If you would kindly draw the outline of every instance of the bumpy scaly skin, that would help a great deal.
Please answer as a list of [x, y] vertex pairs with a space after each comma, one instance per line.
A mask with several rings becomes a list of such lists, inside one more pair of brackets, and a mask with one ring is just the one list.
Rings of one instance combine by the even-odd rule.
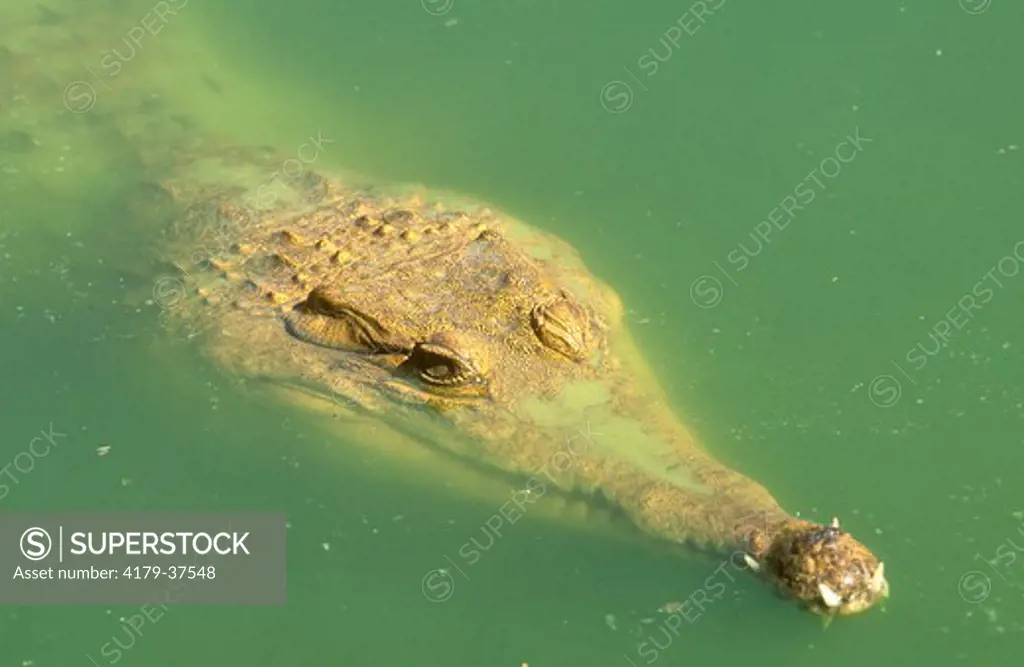
[[623, 326], [617, 295], [591, 275], [572, 248], [559, 239], [471, 202], [439, 205], [437, 193], [382, 192], [312, 173], [279, 185], [271, 197], [258, 195], [258, 169], [233, 163], [210, 161], [165, 183], [166, 190], [186, 208], [169, 240], [172, 258], [198, 290], [173, 311], [176, 321], [211, 329], [207, 348], [219, 362], [245, 374], [341, 397], [412, 433], [425, 443], [505, 471], [543, 477], [564, 491], [598, 494], [622, 509], [640, 528], [666, 539], [724, 551], [745, 550], [753, 569], [814, 611], [843, 614], [862, 611], [889, 591], [877, 578], [878, 559], [846, 533], [789, 517], [762, 486], [713, 460], [671, 412]]

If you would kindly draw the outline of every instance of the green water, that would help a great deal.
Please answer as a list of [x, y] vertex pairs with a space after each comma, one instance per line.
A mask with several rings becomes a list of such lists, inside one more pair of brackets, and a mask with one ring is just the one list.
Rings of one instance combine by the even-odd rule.
[[[274, 608], [173, 607], [119, 656], [121, 665], [441, 665], [816, 664], [1007, 664], [1017, 659], [1024, 625], [1024, 392], [1021, 388], [1024, 264], [1024, 228], [1024, 94], [1019, 83], [1024, 7], [1006, 0], [867, 1], [845, 8], [801, 0], [779, 7], [708, 1], [702, 23], [682, 4], [481, 2], [334, 3], [300, 0], [264, 7], [191, 0], [100, 93], [87, 114], [66, 114], [59, 99], [70, 70], [65, 59], [51, 95], [20, 105], [11, 86], [0, 88], [0, 130], [29, 128], [41, 146], [0, 148], [0, 303], [5, 465], [48, 425], [67, 436], [0, 498], [1, 509], [285, 510], [289, 515], [288, 605]], [[120, 202], [136, 173], [131, 146], [104, 133], [120, 112], [118, 95], [156, 88], [200, 130], [290, 151], [318, 132], [330, 140], [320, 160], [389, 181], [414, 181], [471, 194], [567, 239], [624, 298], [631, 328], [677, 409], [722, 460], [763, 482], [788, 509], [821, 520], [834, 514], [884, 558], [893, 596], [887, 609], [821, 629], [819, 621], [788, 606], [746, 576], [729, 582], [708, 559], [679, 560], [643, 540], [619, 540], [529, 518], [515, 525], [462, 576], [444, 604], [425, 600], [421, 580], [479, 532], [496, 507], [389, 476], [372, 453], [351, 454], [343, 433], [327, 438], [315, 418], [256, 393], [160, 330], [155, 307], [145, 304], [148, 230]], [[0, 665], [111, 664], [100, 652], [138, 607], [6, 607], [0, 610]], [[714, 576], [726, 584], [724, 595], [669, 635], [659, 605], [687, 598]], [[108, 22], [111, 49], [150, 7], [124, 2]], [[805, 205], [791, 217], [780, 211], [788, 196]], [[70, 61], [83, 68], [100, 57], [91, 49]], [[5, 40], [35, 28], [8, 23]], [[208, 59], [181, 57], [178, 48], [195, 48]]]

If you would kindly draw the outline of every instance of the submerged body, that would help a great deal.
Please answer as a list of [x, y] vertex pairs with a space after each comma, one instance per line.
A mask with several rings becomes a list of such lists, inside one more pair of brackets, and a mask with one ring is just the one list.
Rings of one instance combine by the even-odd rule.
[[[262, 378], [387, 421], [425, 445], [568, 492], [601, 497], [622, 510], [641, 529], [664, 540], [742, 555], [753, 571], [816, 612], [850, 615], [868, 608], [889, 594], [880, 560], [835, 523], [824, 526], [790, 517], [761, 485], [715, 461], [668, 408], [655, 381], [624, 328], [619, 298], [587, 270], [575, 251], [562, 240], [472, 202], [444, 202], [439, 194], [375, 191], [345, 179], [308, 173], [266, 189], [258, 163], [234, 156], [231, 161], [195, 161], [164, 183], [165, 189], [183, 209], [172, 230], [167, 248], [188, 294], [168, 310], [173, 322], [209, 330], [204, 345], [218, 362], [251, 378]], [[545, 489], [526, 487], [522, 500]]]

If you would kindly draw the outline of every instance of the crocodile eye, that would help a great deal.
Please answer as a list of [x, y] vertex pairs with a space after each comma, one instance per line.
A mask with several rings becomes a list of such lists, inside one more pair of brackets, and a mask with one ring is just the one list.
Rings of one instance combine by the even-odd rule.
[[581, 362], [587, 359], [591, 352], [593, 344], [593, 338], [591, 332], [591, 320], [586, 310], [566, 293], [563, 292], [560, 297], [546, 304], [536, 306], [531, 312], [531, 324], [537, 338], [547, 347], [563, 355], [572, 361]]
[[391, 332], [377, 320], [354, 305], [321, 288], [311, 291], [305, 300], [285, 317], [285, 324], [289, 333], [299, 339], [312, 344], [335, 349], [380, 353], [401, 351], [408, 348], [400, 335]]
[[414, 346], [411, 354], [403, 363], [401, 367], [429, 385], [444, 387], [457, 387], [472, 384], [479, 384], [484, 380], [470, 361], [450, 348], [434, 343], [419, 343]]

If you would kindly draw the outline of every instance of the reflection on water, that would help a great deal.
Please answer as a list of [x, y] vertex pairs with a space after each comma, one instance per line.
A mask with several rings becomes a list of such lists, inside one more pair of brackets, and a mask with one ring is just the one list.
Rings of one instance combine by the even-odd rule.
[[[1022, 630], [1019, 520], [1022, 312], [1014, 307], [1020, 226], [1020, 88], [1013, 86], [1024, 9], [1007, 2], [905, 7], [875, 0], [849, 9], [801, 3], [785, 8], [724, 5], [692, 31], [694, 7], [453, 3], [280, 3], [257, 7], [188, 1], [76, 3], [48, 0], [0, 8], [0, 298], [5, 444], [0, 453], [0, 503], [5, 511], [80, 509], [275, 509], [289, 513], [289, 604], [279, 608], [6, 607], [0, 618], [0, 658], [11, 664], [312, 664], [339, 656], [369, 664], [678, 664], [695, 661], [807, 664], [860, 664], [879, 655], [934, 664], [1006, 662]], [[158, 252], [173, 211], [152, 195], [168, 168], [202, 150], [243, 145], [281, 156], [250, 178], [272, 199], [282, 179], [330, 165], [389, 182], [417, 181], [467, 193], [567, 238], [622, 295], [641, 346], [680, 413], [725, 462], [765, 482], [789, 509], [820, 520], [835, 514], [878, 546], [895, 592], [887, 610], [827, 630], [742, 576], [726, 583], [719, 561], [669, 552], [610, 525], [608, 516], [577, 502], [523, 514], [514, 525], [500, 510], [519, 486], [498, 480], [493, 501], [445, 490], [444, 468], [411, 456], [375, 426], [316, 415], [204, 360], [193, 341], [164, 331], [159, 314], [176, 292]], [[853, 129], [871, 138], [860, 157], [817, 185], [807, 176]], [[466, 543], [480, 556], [469, 569], [458, 555]]]

